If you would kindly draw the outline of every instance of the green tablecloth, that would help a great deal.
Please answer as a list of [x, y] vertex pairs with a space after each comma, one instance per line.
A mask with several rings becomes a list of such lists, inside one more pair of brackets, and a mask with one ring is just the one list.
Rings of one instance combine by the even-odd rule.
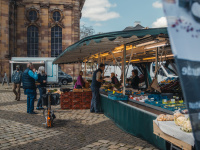
[[165, 140], [162, 139], [153, 134], [153, 120], [157, 119], [156, 118], [156, 115], [143, 110], [137, 108], [123, 102], [111, 100], [105, 96], [102, 96], [101, 94], [101, 103], [102, 109], [105, 115], [114, 121], [120, 128], [133, 135], [141, 138], [145, 140], [159, 148], [159, 149], [166, 150], [166, 147]]

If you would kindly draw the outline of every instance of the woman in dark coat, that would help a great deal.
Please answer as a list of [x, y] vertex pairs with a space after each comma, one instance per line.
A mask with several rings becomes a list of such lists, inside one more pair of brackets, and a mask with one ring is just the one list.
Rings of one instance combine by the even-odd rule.
[[138, 76], [138, 70], [134, 69], [136, 70], [132, 70], [132, 75], [133, 77], [131, 81], [131, 85], [133, 89], [139, 89], [139, 84], [140, 80]]
[[37, 86], [39, 90], [40, 96], [38, 100], [37, 106], [36, 110], [37, 108], [37, 110], [44, 109], [42, 106], [42, 95], [45, 94], [46, 94], [46, 85], [47, 75], [45, 73], [44, 67], [42, 66], [40, 66], [38, 70], [38, 80], [37, 81], [41, 84]]
[[111, 83], [114, 84], [119, 84], [119, 82], [116, 76], [115, 77], [115, 73], [111, 73]]

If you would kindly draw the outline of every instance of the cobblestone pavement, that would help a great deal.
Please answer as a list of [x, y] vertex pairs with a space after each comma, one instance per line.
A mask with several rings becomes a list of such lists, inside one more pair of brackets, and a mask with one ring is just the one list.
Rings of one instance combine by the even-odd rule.
[[43, 116], [42, 111], [35, 111], [39, 114], [31, 115], [26, 113], [26, 97], [21, 89], [21, 101], [14, 101], [14, 95], [10, 86], [5, 85], [4, 87], [0, 86], [0, 149], [9, 149], [13, 150], [18, 149], [30, 150], [43, 149], [57, 149], [62, 150], [66, 149], [73, 150], [79, 149], [84, 150], [89, 150], [93, 149], [106, 150], [108, 149], [113, 150], [115, 149], [120, 150], [129, 150], [133, 149], [138, 150], [156, 150], [156, 148], [147, 142], [140, 139], [131, 135], [126, 133], [120, 129], [110, 120], [102, 114], [98, 114], [90, 113], [89, 110], [61, 110], [59, 106], [53, 106], [52, 108], [55, 112], [56, 118], [54, 127], [46, 129], [43, 124], [45, 120]]

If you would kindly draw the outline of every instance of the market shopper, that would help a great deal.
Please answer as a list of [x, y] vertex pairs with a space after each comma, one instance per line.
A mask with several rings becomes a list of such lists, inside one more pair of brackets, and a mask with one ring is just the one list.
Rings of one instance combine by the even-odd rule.
[[2, 87], [6, 81], [8, 86], [9, 86], [9, 80], [8, 80], [6, 72], [4, 72], [4, 76], [2, 80]]
[[139, 84], [140, 80], [138, 76], [138, 70], [134, 69], [133, 71], [132, 69], [132, 75], [133, 77], [131, 81], [131, 85], [133, 89], [139, 89]]
[[16, 69], [13, 73], [12, 76], [13, 87], [13, 91], [15, 95], [15, 100], [20, 101], [20, 88], [22, 80], [22, 71], [20, 71], [20, 66], [18, 65], [17, 64]]
[[91, 105], [90, 112], [101, 113], [100, 97], [99, 88], [100, 90], [101, 84], [103, 81], [102, 73], [104, 72], [105, 66], [104, 64], [100, 64], [99, 69], [94, 72], [92, 80], [91, 88], [92, 92], [92, 96]]
[[85, 86], [85, 83], [82, 77], [83, 75], [83, 71], [81, 71], [80, 70], [79, 75], [77, 79], [77, 83], [76, 81], [74, 88], [81, 88]]
[[116, 74], [112, 72], [111, 75], [111, 83], [114, 84], [119, 84], [119, 82], [116, 76], [114, 75]]
[[24, 71], [22, 80], [23, 82], [23, 87], [25, 95], [27, 95], [27, 113], [32, 114], [38, 114], [34, 112], [34, 99], [36, 94], [35, 90], [36, 92], [35, 80], [39, 79], [38, 78], [38, 76], [34, 67], [32, 63], [28, 63], [27, 65], [27, 69]]
[[36, 109], [39, 110], [44, 109], [42, 106], [42, 95], [45, 94], [46, 94], [46, 85], [47, 75], [46, 75], [44, 66], [40, 66], [38, 70], [38, 80], [37, 81], [39, 82], [39, 86], [38, 84], [37, 87], [39, 90], [40, 96], [38, 100]]

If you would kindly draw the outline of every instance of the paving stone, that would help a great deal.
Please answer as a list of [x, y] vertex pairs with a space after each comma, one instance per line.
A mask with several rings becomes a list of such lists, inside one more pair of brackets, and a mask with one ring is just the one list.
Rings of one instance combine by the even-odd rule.
[[134, 147], [135, 150], [140, 150], [144, 148], [140, 146], [139, 146]]
[[153, 150], [153, 148], [145, 148], [142, 150]]
[[119, 150], [128, 150], [129, 148], [124, 147], [120, 147]]
[[99, 140], [98, 142], [106, 144], [110, 142], [111, 141], [105, 140]]
[[115, 145], [111, 145], [107, 148], [112, 149], [117, 149], [121, 146]]
[[[31, 115], [26, 113], [26, 97], [23, 93], [23, 88], [21, 91], [21, 101], [18, 102], [13, 100], [13, 95], [12, 88], [8, 89], [4, 92], [1, 91], [5, 91], [4, 87], [0, 87], [0, 145], [0, 149], [9, 149], [13, 150], [17, 149], [24, 150], [31, 149], [29, 150], [42, 149], [72, 149], [70, 150], [83, 149], [87, 150], [90, 149], [102, 149], [100, 150], [115, 149], [124, 150], [131, 149], [138, 146], [143, 147], [148, 147], [156, 149], [149, 143], [131, 135], [126, 133], [120, 129], [110, 120], [102, 114], [101, 115], [90, 113], [90, 110], [61, 110], [60, 105], [56, 106], [52, 106], [52, 109], [55, 110], [56, 119], [54, 120], [55, 124], [53, 128], [45, 128], [43, 124], [41, 124], [45, 122], [45, 118], [43, 116], [43, 111], [34, 110], [39, 113], [36, 115]], [[37, 102], [36, 100], [34, 106], [36, 106]], [[38, 95], [39, 93], [37, 89]]]
[[102, 144], [101, 142], [97, 142], [93, 143], [93, 145], [98, 146]]

